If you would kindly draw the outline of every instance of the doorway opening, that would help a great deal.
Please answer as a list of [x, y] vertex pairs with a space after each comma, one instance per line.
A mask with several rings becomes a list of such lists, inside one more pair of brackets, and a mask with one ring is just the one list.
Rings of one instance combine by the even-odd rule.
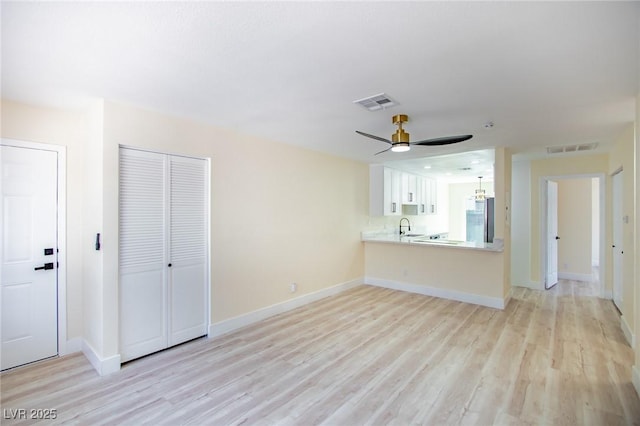
[[597, 288], [596, 293], [601, 297], [605, 297], [604, 286], [599, 278], [603, 275], [605, 251], [604, 245], [605, 215], [605, 174], [587, 174], [585, 175], [550, 176], [541, 177], [540, 188], [541, 203], [540, 218], [540, 259], [541, 275], [545, 289], [551, 288], [561, 279], [590, 283]]
[[612, 274], [613, 278], [612, 299], [614, 304], [621, 313], [623, 309], [623, 272], [624, 264], [623, 255], [624, 251], [623, 238], [623, 177], [624, 172], [621, 168], [612, 175], [612, 267], [613, 269]]

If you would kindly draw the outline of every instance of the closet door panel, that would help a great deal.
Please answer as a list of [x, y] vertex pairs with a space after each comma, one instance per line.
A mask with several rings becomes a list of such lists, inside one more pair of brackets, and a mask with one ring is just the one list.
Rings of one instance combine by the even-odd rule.
[[167, 318], [167, 225], [166, 215], [167, 191], [166, 179], [167, 171], [167, 160], [165, 155], [127, 149], [120, 149], [119, 262], [120, 284], [119, 300], [120, 306], [120, 348], [122, 362], [168, 347]]
[[188, 265], [177, 268], [171, 270], [172, 275], [170, 300], [172, 305], [169, 338], [169, 346], [175, 345], [207, 334], [207, 329], [205, 320], [207, 316], [205, 301], [205, 292], [203, 291], [204, 273], [202, 265]]
[[207, 233], [208, 209], [208, 164], [206, 160], [173, 156], [169, 159], [170, 187], [170, 222], [169, 255], [171, 264], [169, 286], [170, 321], [169, 342], [170, 346], [207, 334], [208, 300], [207, 281], [208, 237]]
[[162, 272], [153, 272], [149, 271], [137, 274], [125, 274], [121, 278], [120, 307], [121, 311], [120, 320], [121, 318], [120, 339], [122, 347], [121, 352], [121, 358], [123, 362], [167, 348], [166, 311], [166, 297], [161, 285], [163, 281]]

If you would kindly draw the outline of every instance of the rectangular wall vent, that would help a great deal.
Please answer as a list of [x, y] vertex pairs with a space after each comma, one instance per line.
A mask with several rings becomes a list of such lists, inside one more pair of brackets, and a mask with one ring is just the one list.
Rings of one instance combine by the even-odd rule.
[[375, 111], [392, 107], [398, 104], [387, 95], [383, 93], [354, 101], [352, 102], [360, 105], [370, 111]]
[[560, 146], [548, 147], [546, 149], [548, 154], [558, 154], [576, 152], [580, 152], [592, 150], [596, 149], [599, 143], [595, 142], [593, 143], [573, 145]]

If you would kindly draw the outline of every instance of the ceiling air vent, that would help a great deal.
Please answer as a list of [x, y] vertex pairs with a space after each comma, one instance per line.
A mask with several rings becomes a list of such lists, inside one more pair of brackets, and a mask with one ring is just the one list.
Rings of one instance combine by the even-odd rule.
[[352, 102], [362, 106], [370, 111], [375, 111], [389, 108], [393, 106], [397, 105], [397, 103], [387, 95], [383, 93], [354, 101]]
[[558, 154], [576, 152], [580, 152], [594, 150], [598, 145], [597, 141], [593, 143], [561, 146], [547, 147], [547, 154]]

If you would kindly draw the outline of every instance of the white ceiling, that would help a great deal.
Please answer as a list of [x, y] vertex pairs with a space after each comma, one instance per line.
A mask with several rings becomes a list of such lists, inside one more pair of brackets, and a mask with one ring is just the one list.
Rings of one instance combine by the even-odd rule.
[[[640, 2], [152, 2], [63, 2], [3, 2], [1, 6], [2, 40], [2, 96], [7, 99], [50, 106], [74, 107], [84, 105], [89, 98], [100, 97], [192, 118], [260, 137], [303, 146], [368, 163], [506, 146], [518, 153], [540, 154], [546, 146], [598, 142], [602, 152], [634, 118], [634, 102], [640, 78]], [[414, 140], [471, 133], [473, 140], [442, 148], [416, 147], [404, 154], [388, 153], [372, 156], [387, 146], [356, 134], [355, 129], [389, 138], [394, 130], [390, 116], [401, 113], [410, 115], [405, 128]], [[384, 91], [401, 105], [372, 113], [351, 102]], [[483, 127], [489, 120], [496, 124], [490, 131]]]

